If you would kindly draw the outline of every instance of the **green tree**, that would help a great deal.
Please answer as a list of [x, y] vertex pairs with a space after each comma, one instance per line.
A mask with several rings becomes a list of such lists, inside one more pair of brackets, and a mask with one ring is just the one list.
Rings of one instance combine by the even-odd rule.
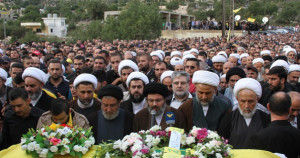
[[108, 41], [113, 41], [115, 39], [120, 38], [119, 27], [120, 27], [119, 20], [113, 17], [108, 17], [106, 21], [104, 26], [103, 27], [101, 34], [101, 38]]
[[25, 8], [24, 15], [18, 19], [21, 21], [24, 22], [38, 22], [42, 21], [42, 16], [39, 11], [39, 8], [36, 6], [28, 6]]
[[[154, 4], [147, 4], [143, 3], [138, 0], [131, 0], [127, 5], [120, 15], [116, 20], [117, 20], [117, 22], [111, 21], [110, 22], [117, 24], [115, 27], [106, 28], [108, 27], [104, 26], [104, 27], [108, 32], [112, 32], [117, 30], [118, 34], [118, 38], [123, 39], [153, 39], [159, 37], [161, 34], [162, 25], [162, 20], [159, 11], [158, 6]], [[105, 23], [110, 25], [112, 24], [110, 23]], [[105, 36], [107, 35], [102, 35]]]
[[166, 8], [170, 10], [175, 10], [179, 8], [179, 1], [177, 0], [172, 0], [172, 1], [166, 4]]
[[72, 39], [89, 40], [97, 38], [100, 38], [102, 28], [101, 21], [99, 20], [95, 20], [93, 21], [92, 21], [88, 24], [85, 25], [81, 24], [80, 26], [76, 27], [76, 29], [69, 32], [69, 36], [73, 37], [72, 38]]
[[103, 3], [96, 1], [90, 1], [92, 2], [88, 2], [87, 9], [88, 14], [90, 15], [90, 19], [96, 20], [99, 19], [103, 19], [104, 17], [104, 11], [108, 10], [108, 6], [104, 3]]

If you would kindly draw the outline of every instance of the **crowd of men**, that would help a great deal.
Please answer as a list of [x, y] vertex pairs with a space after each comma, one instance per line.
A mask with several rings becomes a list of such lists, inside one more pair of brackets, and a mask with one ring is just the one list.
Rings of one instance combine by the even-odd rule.
[[[300, 70], [300, 33], [280, 35], [266, 36], [249, 35], [241, 37], [233, 37], [228, 41], [222, 37], [211, 38], [139, 40], [116, 40], [112, 42], [108, 42], [97, 39], [68, 44], [64, 43], [37, 42], [8, 44], [0, 44], [0, 95], [1, 119], [2, 127], [0, 148], [5, 149], [14, 144], [20, 143], [20, 138], [30, 128], [39, 129], [46, 125], [54, 123], [62, 123], [87, 128], [91, 126], [97, 143], [104, 141], [121, 139], [129, 133], [149, 129], [155, 125], [160, 125], [164, 129], [170, 126], [181, 128], [188, 132], [195, 126], [215, 131], [224, 138], [228, 139], [230, 144], [236, 149], [258, 149], [285, 154], [288, 158], [298, 157], [300, 153], [300, 115], [300, 86], [299, 82]], [[166, 113], [176, 116], [174, 121], [166, 121]]]

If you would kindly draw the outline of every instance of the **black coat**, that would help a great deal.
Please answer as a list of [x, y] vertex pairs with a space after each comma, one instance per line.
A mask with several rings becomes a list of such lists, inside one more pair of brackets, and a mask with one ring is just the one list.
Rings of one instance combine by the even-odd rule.
[[295, 158], [299, 156], [300, 154], [300, 130], [299, 130], [295, 128], [286, 120], [276, 120], [278, 121], [273, 121], [269, 124], [267, 128], [264, 129], [251, 137], [251, 145], [253, 149], [267, 150], [268, 151], [275, 153], [280, 153], [284, 154], [289, 158]]
[[51, 110], [50, 109], [50, 105], [53, 99], [54, 101], [54, 98], [53, 98], [46, 93], [47, 92], [42, 91], [42, 95], [36, 104], [35, 107], [37, 107], [45, 111]]
[[129, 99], [125, 101], [120, 104], [120, 108], [124, 109], [125, 111], [129, 113], [134, 114], [133, 111], [133, 106], [132, 101], [133, 100]]
[[[97, 141], [98, 135], [97, 137], [98, 133], [98, 111], [93, 112], [95, 113], [90, 114], [87, 118], [89, 122], [91, 127], [93, 127], [92, 129], [93, 135], [96, 141], [95, 145], [96, 144], [102, 143]], [[125, 136], [129, 134], [133, 131], [133, 120], [134, 116], [131, 114], [125, 111], [126, 114], [125, 119], [125, 123], [124, 127], [123, 136]], [[105, 128], [104, 126], [103, 128]]]

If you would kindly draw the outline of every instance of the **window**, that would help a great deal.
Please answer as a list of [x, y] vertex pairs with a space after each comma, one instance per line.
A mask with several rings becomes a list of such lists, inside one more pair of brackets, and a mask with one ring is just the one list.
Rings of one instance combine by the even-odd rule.
[[51, 27], [50, 32], [53, 33], [53, 28], [52, 29]]
[[62, 26], [64, 26], [64, 22], [62, 20], [61, 25]]
[[36, 29], [36, 33], [41, 33], [41, 29]]

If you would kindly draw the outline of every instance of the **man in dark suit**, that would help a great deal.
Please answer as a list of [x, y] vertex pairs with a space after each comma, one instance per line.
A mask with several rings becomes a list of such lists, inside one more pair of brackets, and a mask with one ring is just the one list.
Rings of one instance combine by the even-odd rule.
[[297, 158], [300, 154], [300, 131], [292, 126], [288, 121], [289, 114], [289, 110], [291, 105], [291, 98], [287, 93], [283, 92], [278, 92], [271, 96], [269, 103], [267, 105], [268, 110], [271, 112], [271, 122], [268, 127], [257, 133], [258, 134], [253, 135], [251, 139], [253, 148], [256, 149], [266, 150], [275, 153], [280, 153], [284, 154], [289, 158]]
[[141, 130], [147, 130], [151, 128], [152, 126], [157, 125], [161, 126], [162, 130], [166, 129], [168, 126], [166, 120], [166, 116], [167, 112], [172, 112], [175, 116], [175, 124], [172, 126], [180, 128], [184, 128], [184, 118], [182, 113], [178, 110], [167, 105], [165, 100], [168, 95], [168, 90], [166, 86], [160, 83], [153, 82], [146, 85], [143, 92], [146, 98], [147, 98], [148, 108], [145, 108], [136, 114], [134, 120], [133, 129], [136, 133], [137, 132]]

